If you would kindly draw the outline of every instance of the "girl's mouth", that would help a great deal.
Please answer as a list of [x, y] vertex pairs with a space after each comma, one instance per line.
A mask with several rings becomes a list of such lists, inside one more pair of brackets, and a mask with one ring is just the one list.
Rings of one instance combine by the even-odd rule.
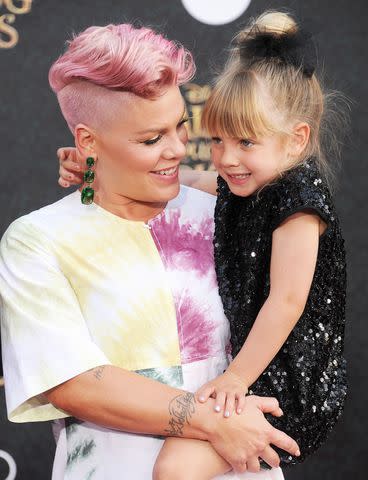
[[227, 174], [227, 176], [230, 182], [237, 185], [242, 185], [246, 183], [251, 175], [251, 173], [244, 173], [242, 174]]

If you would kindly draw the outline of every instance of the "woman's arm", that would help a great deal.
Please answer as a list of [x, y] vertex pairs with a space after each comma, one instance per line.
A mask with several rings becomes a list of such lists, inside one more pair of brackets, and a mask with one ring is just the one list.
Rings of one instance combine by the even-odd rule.
[[261, 309], [253, 326], [241, 350], [229, 367], [229, 371], [239, 376], [247, 386], [251, 386], [266, 368], [285, 342], [304, 310], [315, 271], [318, 251], [321, 219], [316, 215], [309, 213], [300, 212], [291, 216], [273, 232], [270, 276], [271, 284], [269, 296]]
[[187, 186], [215, 195], [217, 194], [217, 177], [218, 175], [216, 171], [199, 171], [187, 168], [181, 168], [179, 175], [180, 183]]
[[207, 417], [199, 414], [197, 406], [192, 394], [163, 384], [132, 372], [110, 365], [103, 365], [81, 374], [54, 388], [44, 394], [54, 406], [67, 412], [78, 418], [108, 427], [128, 432], [152, 434], [167, 436], [182, 436], [207, 440], [210, 426], [206, 424]]
[[259, 458], [271, 443], [295, 455], [298, 450], [296, 442], [282, 432], [275, 429], [266, 421], [262, 412], [279, 415], [280, 411], [276, 399], [249, 396], [246, 412], [241, 416], [235, 416], [231, 419], [226, 419], [213, 413], [213, 399], [203, 405], [196, 402], [193, 394], [171, 387], [117, 367], [105, 365], [79, 375], [45, 393], [49, 401], [59, 408], [78, 418], [118, 430], [206, 440], [210, 442], [215, 450], [237, 471], [245, 471], [247, 461], [252, 458]]
[[[58, 149], [57, 154], [59, 161], [59, 178], [58, 182], [62, 187], [67, 188], [73, 185], [78, 185], [83, 183], [83, 171], [84, 167], [82, 159], [78, 158], [77, 151], [74, 147], [63, 147]], [[217, 172], [211, 171], [199, 171], [188, 168], [181, 168], [179, 173], [180, 183], [187, 186], [215, 195], [216, 195], [217, 185]]]

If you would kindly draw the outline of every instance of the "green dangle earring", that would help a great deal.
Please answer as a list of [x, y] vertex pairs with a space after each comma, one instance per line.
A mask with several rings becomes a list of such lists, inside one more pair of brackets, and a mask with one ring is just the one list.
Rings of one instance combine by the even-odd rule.
[[85, 172], [83, 177], [84, 181], [88, 186], [84, 187], [81, 193], [81, 200], [82, 204], [86, 205], [90, 205], [93, 201], [94, 197], [94, 190], [91, 185], [95, 179], [95, 172], [91, 168], [95, 165], [95, 161], [93, 157], [89, 157], [86, 159], [86, 163], [88, 170]]

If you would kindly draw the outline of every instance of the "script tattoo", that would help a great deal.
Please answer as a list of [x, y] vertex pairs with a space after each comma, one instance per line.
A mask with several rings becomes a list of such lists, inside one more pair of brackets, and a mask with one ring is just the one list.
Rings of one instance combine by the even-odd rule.
[[105, 367], [106, 366], [101, 366], [92, 370], [94, 375], [97, 380], [101, 380], [103, 371]]
[[170, 436], [183, 436], [183, 429], [186, 424], [190, 424], [190, 419], [195, 411], [195, 396], [191, 393], [187, 392], [179, 395], [172, 400], [169, 405], [169, 412], [171, 417], [169, 421], [169, 427], [164, 431]]

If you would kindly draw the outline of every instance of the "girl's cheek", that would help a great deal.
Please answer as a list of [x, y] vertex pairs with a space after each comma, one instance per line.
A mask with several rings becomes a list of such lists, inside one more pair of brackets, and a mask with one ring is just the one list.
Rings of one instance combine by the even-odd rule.
[[212, 162], [217, 170], [221, 169], [220, 168], [220, 163], [221, 157], [219, 153], [219, 152], [214, 151], [211, 147], [211, 158]]

